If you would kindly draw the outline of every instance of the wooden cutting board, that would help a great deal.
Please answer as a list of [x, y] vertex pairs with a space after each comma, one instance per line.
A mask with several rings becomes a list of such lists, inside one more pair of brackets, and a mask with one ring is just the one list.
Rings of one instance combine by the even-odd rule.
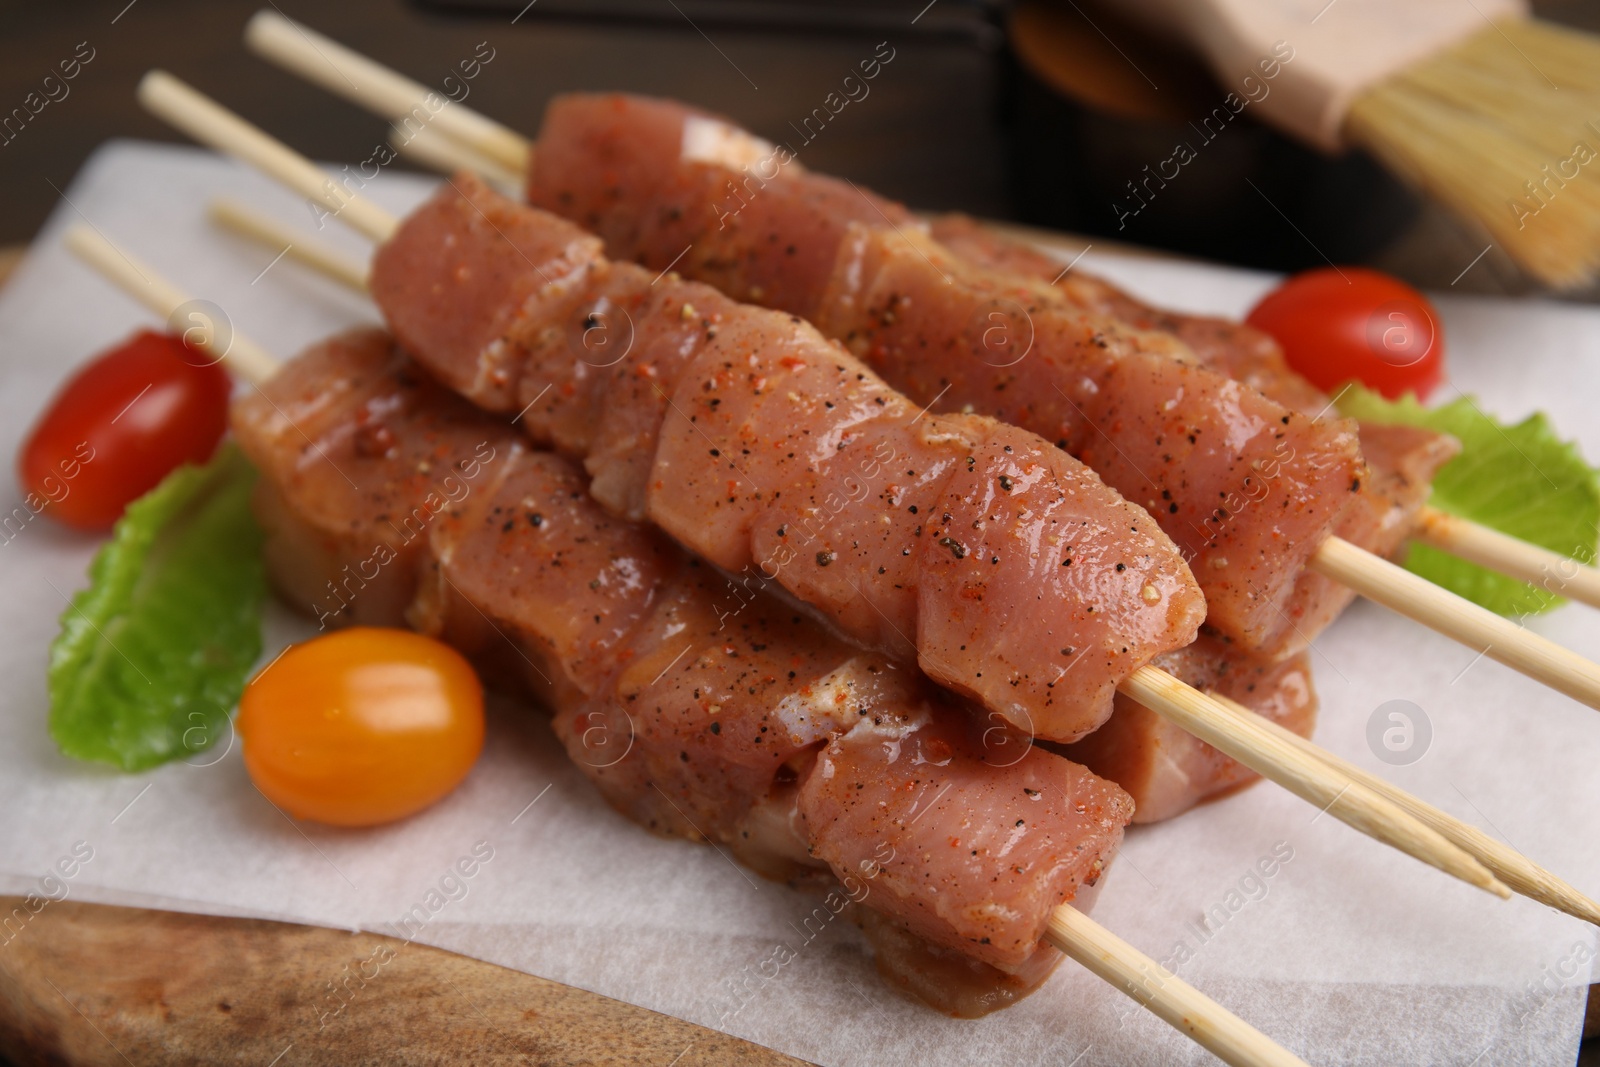
[[[65, 902], [53, 903], [0, 937], [11, 937], [0, 948], [0, 1051], [16, 1065], [71, 1064], [88, 1067], [226, 1062], [284, 1067], [299, 1063], [410, 1065], [447, 1062], [552, 1064], [775, 1067], [800, 1061], [709, 1029], [571, 987], [432, 948], [375, 935], [264, 921]], [[361, 980], [362, 962], [387, 960], [369, 983]], [[24, 904], [20, 898], [0, 897], [0, 911], [9, 916]]]

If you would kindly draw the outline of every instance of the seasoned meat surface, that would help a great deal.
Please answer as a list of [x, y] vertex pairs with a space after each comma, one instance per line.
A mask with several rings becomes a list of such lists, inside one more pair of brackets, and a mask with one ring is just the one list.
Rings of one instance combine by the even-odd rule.
[[[372, 289], [401, 343], [441, 378], [485, 408], [510, 411], [534, 441], [584, 459], [600, 502], [620, 517], [648, 519], [705, 560], [729, 572], [772, 581], [866, 649], [914, 660], [929, 676], [998, 712], [1019, 731], [1071, 742], [1108, 718], [1116, 686], [1141, 665], [1192, 640], [1206, 609], [1198, 587], [1175, 546], [1144, 509], [1125, 500], [1087, 467], [1050, 443], [988, 417], [933, 412], [906, 399], [851, 354], [793, 315], [735, 303], [707, 286], [593, 258], [577, 272], [570, 224], [515, 203], [462, 174], [405, 221], [374, 259]], [[480, 337], [473, 291], [486, 262], [521, 279], [495, 282], [503, 291], [524, 293], [527, 311]], [[542, 233], [529, 219], [544, 219], [559, 238]]]
[[[1306, 416], [1316, 419], [1333, 410], [1332, 399], [1290, 368], [1275, 340], [1248, 325], [1216, 317], [1189, 315], [1153, 308], [1104, 281], [1076, 270], [1063, 274], [1060, 264], [1034, 247], [998, 234], [963, 216], [943, 216], [932, 221], [932, 234], [946, 246], [973, 263], [1040, 280], [1053, 279], [1054, 287], [1076, 305], [1124, 321], [1140, 329], [1167, 333], [1183, 341], [1202, 363]], [[1365, 468], [1358, 473], [1355, 498], [1334, 529], [1338, 536], [1381, 557], [1393, 555], [1416, 526], [1418, 512], [1427, 501], [1432, 477], [1459, 450], [1450, 437], [1420, 428], [1366, 423], [1359, 426]], [[1355, 595], [1347, 588], [1310, 571], [1301, 574], [1281, 611], [1286, 622], [1309, 639], [1335, 618]]]
[[[576, 762], [614, 806], [658, 832], [717, 842], [769, 875], [792, 877], [805, 867], [829, 871], [847, 898], [882, 918], [902, 956], [919, 944], [950, 962], [935, 999], [990, 1011], [1035, 987], [1055, 965], [1056, 954], [1039, 943], [1050, 910], [1094, 883], [1120, 841], [1133, 801], [1117, 786], [1000, 728], [987, 729], [913, 670], [846, 643], [754, 583], [736, 584], [646, 526], [615, 517], [588, 492], [588, 476], [570, 460], [530, 448], [515, 427], [466, 404], [401, 355], [386, 335], [364, 330], [314, 347], [234, 407], [233, 425], [283, 523], [268, 526], [273, 576], [286, 588], [295, 574], [332, 579], [363, 558], [395, 516], [419, 516], [406, 561], [411, 603], [388, 594], [362, 621], [412, 625], [450, 640], [481, 662], [513, 660], [554, 711], [554, 728]], [[372, 581], [329, 624], [352, 622]], [[951, 850], [948, 838], [963, 825], [965, 849]], [[871, 780], [871, 798], [844, 783]]]
[[1317, 419], [1207, 365], [1176, 334], [1136, 328], [1070, 298], [1046, 279], [978, 263], [941, 246], [904, 208], [797, 166], [782, 146], [768, 146], [702, 112], [671, 102], [612, 94], [557, 97], [547, 111], [528, 183], [529, 201], [596, 231], [612, 255], [712, 283], [728, 295], [808, 317], [920, 405], [993, 416], [1037, 433], [1085, 462], [1127, 499], [1146, 508], [1188, 559], [1208, 602], [1208, 624], [1245, 648], [1267, 655], [1288, 656], [1314, 636], [1294, 618], [1297, 582], [1316, 547], [1335, 530], [1359, 489], [1360, 459], [1354, 425], [1331, 415]]

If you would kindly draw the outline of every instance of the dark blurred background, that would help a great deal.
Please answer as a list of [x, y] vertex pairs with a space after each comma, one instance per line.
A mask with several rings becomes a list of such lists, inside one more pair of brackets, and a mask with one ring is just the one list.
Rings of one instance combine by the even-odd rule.
[[[1374, 264], [1426, 286], [1446, 287], [1488, 241], [1417, 201], [1359, 154], [1326, 159], [1241, 116], [1154, 203], [1120, 225], [1114, 203], [1131, 203], [1126, 185], [1167, 155], [1189, 121], [1219, 105], [1224, 91], [1186, 57], [1155, 46], [1084, 0], [536, 0], [357, 0], [323, 5], [284, 0], [271, 6], [433, 85], [485, 41], [497, 57], [472, 84], [468, 104], [532, 134], [548, 96], [566, 89], [618, 89], [672, 95], [725, 113], [758, 133], [782, 139], [885, 40], [895, 55], [864, 98], [847, 106], [800, 155], [807, 166], [849, 178], [914, 205], [1019, 221], [1227, 262], [1289, 270], [1334, 260]], [[167, 68], [320, 159], [359, 161], [385, 138], [385, 124], [255, 59], [241, 46], [241, 27], [263, 0], [90, 0], [71, 4], [0, 3], [0, 116], [11, 113], [82, 41], [95, 51], [65, 99], [51, 103], [0, 147], [0, 246], [27, 242], [89, 152], [111, 136], [180, 139], [134, 104], [132, 87], [151, 66]], [[1496, 248], [1459, 280], [1457, 291], [1520, 292], [1531, 286]], [[1600, 29], [1600, 2], [1554, 0], [1537, 5], [1544, 18]]]

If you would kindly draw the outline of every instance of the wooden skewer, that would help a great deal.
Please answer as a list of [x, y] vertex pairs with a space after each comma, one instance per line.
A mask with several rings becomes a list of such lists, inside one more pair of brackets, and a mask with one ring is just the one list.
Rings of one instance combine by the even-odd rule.
[[[1263, 727], [1261, 717], [1239, 718], [1213, 698], [1160, 669], [1146, 666], [1133, 673], [1118, 690], [1177, 726], [1357, 830], [1506, 899], [1511, 891], [1491, 875], [1488, 883], [1477, 879], [1455, 862], [1455, 852], [1467, 853], [1452, 843], [1450, 853], [1441, 853], [1434, 844], [1444, 836], [1368, 787], [1332, 767], [1316, 749], [1316, 755], [1289, 744]], [[1394, 811], [1406, 814], [1403, 820], [1393, 819]], [[1472, 868], [1482, 865], [1471, 859]]]
[[1360, 594], [1546, 684], [1593, 708], [1600, 708], [1600, 665], [1414, 574], [1337, 537], [1329, 537], [1311, 558], [1310, 567]]
[[[1139, 702], [1173, 720], [1247, 766], [1361, 831], [1469, 883], [1506, 898], [1510, 892], [1478, 861], [1403, 810], [1316, 761], [1307, 758], [1265, 733], [1239, 721], [1204, 695], [1163, 672], [1145, 669], [1151, 680]], [[209, 146], [230, 154], [245, 155], [238, 145], [248, 146], [251, 160], [295, 190], [307, 194], [320, 188], [321, 173], [289, 148], [168, 75], [152, 71], [140, 84], [140, 99], [155, 112]], [[399, 222], [351, 194], [345, 202], [368, 206], [372, 211], [342, 215], [351, 220], [365, 220], [376, 240], [394, 231]]]
[[1522, 580], [1548, 592], [1600, 608], [1600, 569], [1432, 507], [1425, 507], [1421, 512], [1419, 526], [1413, 536], [1419, 541], [1482, 566]]
[[165, 72], [153, 70], [145, 75], [138, 86], [138, 97], [147, 109], [173, 122], [203, 144], [227, 144], [227, 153], [278, 179], [374, 241], [386, 241], [398, 224], [394, 217], [370, 201], [356, 196], [316, 165]]
[[208, 207], [209, 216], [218, 224], [263, 244], [281, 248], [284, 254], [351, 288], [365, 290], [367, 269], [335, 248], [291, 227], [280, 224], [239, 201], [225, 197], [213, 200]]
[[[192, 301], [188, 295], [170, 285], [148, 266], [137, 262], [91, 228], [80, 223], [69, 230], [64, 240], [67, 246], [107, 278], [163, 319], [170, 321], [175, 311]], [[252, 341], [230, 329], [226, 332], [216, 329], [216, 324], [208, 323], [206, 330], [185, 330], [185, 339], [225, 363], [235, 373], [251, 383], [260, 383], [271, 377], [279, 367], [277, 361]]]
[[1557, 876], [1471, 825], [1452, 816], [1247, 708], [1225, 697], [1216, 696], [1217, 702], [1237, 715], [1249, 717], [1289, 744], [1315, 757], [1406, 810], [1476, 857], [1518, 893], [1590, 923], [1600, 925], [1600, 905]]
[[1117, 987], [1152, 1012], [1227, 1063], [1302, 1063], [1299, 1059], [1126, 942], [1070, 906], [1060, 906], [1051, 914], [1046, 940], [1093, 973]]
[[[1051, 913], [1045, 939], [1219, 1057], [1237, 1067], [1308, 1067], [1303, 1061], [1069, 904], [1060, 904]], [[78, 224], [66, 237], [68, 246], [109, 279], [163, 318], [187, 298], [177, 289], [88, 227]], [[227, 365], [259, 386], [280, 369], [281, 362], [235, 333], [235, 350], [241, 343], [261, 358], [247, 365], [230, 359]], [[277, 230], [276, 222], [263, 227], [246, 210], [242, 230], [250, 235]], [[213, 216], [228, 226], [241, 222], [240, 212], [226, 211]], [[305, 260], [314, 266], [323, 262], [320, 258]]]
[[269, 216], [244, 203], [228, 197], [219, 197], [209, 204], [208, 213], [213, 222], [259, 243], [265, 247], [285, 249], [286, 258], [298, 261], [312, 270], [359, 293], [366, 294], [368, 290], [368, 267], [357, 259], [329, 245], [316, 242], [296, 227]]
[[261, 10], [246, 26], [245, 40], [252, 50], [362, 107], [376, 110], [392, 122], [408, 124], [408, 129], [432, 125], [493, 160], [515, 176], [527, 170], [528, 140], [506, 127], [423, 86], [274, 11]]
[[433, 127], [411, 128], [396, 122], [390, 128], [388, 140], [399, 154], [428, 169], [448, 174], [460, 169], [470, 170], [489, 182], [506, 190], [519, 190], [523, 182], [522, 175], [509, 170], [495, 161]]

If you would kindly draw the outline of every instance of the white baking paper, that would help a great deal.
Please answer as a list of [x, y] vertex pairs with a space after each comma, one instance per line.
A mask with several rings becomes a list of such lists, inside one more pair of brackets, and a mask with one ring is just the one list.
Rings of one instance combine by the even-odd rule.
[[[72, 898], [394, 932], [703, 1023], [822, 1064], [1167, 1064], [1209, 1061], [1208, 1055], [1070, 962], [1031, 1000], [979, 1022], [950, 1021], [899, 997], [878, 981], [859, 937], [842, 922], [808, 943], [797, 930], [812, 901], [740, 870], [715, 849], [653, 838], [612, 813], [566, 760], [536, 713], [499, 708], [483, 759], [463, 788], [431, 810], [397, 826], [357, 833], [292, 823], [251, 789], [234, 745], [143, 775], [125, 775], [61, 758], [46, 733], [45, 661], [65, 596], [80, 585], [95, 542], [40, 519], [6, 531], [0, 547], [0, 891], [27, 891], [76, 847], [93, 854], [64, 885]], [[1326, 1064], [1572, 1064], [1595, 937], [1587, 926], [1521, 898], [1503, 903], [1376, 844], [1277, 789], [1260, 786], [1166, 824], [1130, 832], [1094, 915], [1309, 1061]], [[1510, 842], [1594, 896], [1600, 888], [1600, 714], [1369, 604], [1352, 609], [1315, 644], [1321, 743]], [[231, 193], [301, 226], [314, 224], [307, 206], [241, 167], [194, 150], [114, 142], [90, 160], [0, 300], [0, 450], [9, 455], [69, 369], [151, 318], [61, 248], [64, 227], [85, 220], [185, 287], [223, 307], [237, 328], [284, 356], [343, 325], [376, 320], [371, 308], [264, 249], [215, 232], [201, 217], [208, 197]], [[1440, 298], [1454, 386], [1477, 394], [1487, 409], [1513, 419], [1540, 408], [1600, 459], [1600, 309], [1539, 302]], [[1273, 281], [1264, 274], [1091, 255], [1083, 262], [1164, 305], [1239, 314]], [[1367, 743], [1368, 719], [1389, 700], [1413, 701], [1432, 723], [1427, 754], [1409, 767], [1381, 764]], [[1529, 626], [1591, 657], [1600, 656], [1600, 611], [1570, 606]], [[385, 172], [368, 191], [396, 210], [417, 201], [431, 183]], [[295, 1054], [315, 1055], [316, 1018], [283, 1018]], [[280, 611], [270, 623], [268, 657], [310, 628]], [[473, 849], [493, 856], [461, 883], [445, 877]], [[760, 966], [781, 943], [796, 953], [779, 971]], [[323, 235], [359, 252], [364, 245], [330, 222]], [[0, 500], [21, 504], [8, 464]]]

